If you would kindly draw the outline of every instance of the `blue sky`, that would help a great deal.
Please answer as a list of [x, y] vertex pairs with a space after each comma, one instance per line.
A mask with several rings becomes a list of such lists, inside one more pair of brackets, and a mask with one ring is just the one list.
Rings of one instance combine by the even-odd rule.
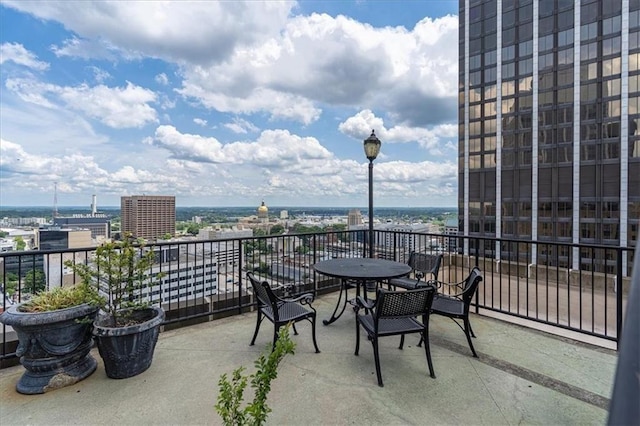
[[374, 167], [374, 204], [381, 207], [457, 206], [457, 0], [261, 1], [183, 1], [179, 2], [129, 1], [0, 1], [0, 206], [52, 205], [56, 181], [58, 206], [89, 205], [95, 193], [101, 206], [119, 205], [121, 195], [175, 195], [178, 206], [254, 206], [265, 200], [266, 205], [364, 207], [368, 202], [368, 166], [362, 143], [374, 128], [383, 145]]

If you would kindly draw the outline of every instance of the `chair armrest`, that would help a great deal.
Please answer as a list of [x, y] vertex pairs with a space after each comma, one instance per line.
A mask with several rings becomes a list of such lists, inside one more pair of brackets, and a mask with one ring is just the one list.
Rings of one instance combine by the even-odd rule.
[[368, 300], [363, 298], [365, 297], [361, 296], [357, 296], [356, 300], [356, 304], [355, 309], [364, 308], [367, 310], [370, 310], [374, 308], [375, 304], [375, 300]]
[[441, 288], [442, 286], [446, 286], [450, 288], [455, 287], [456, 287], [461, 291], [458, 293], [453, 293], [455, 294], [450, 293], [446, 295], [453, 296], [461, 296], [463, 293], [463, 286], [465, 282], [466, 281], [462, 281], [457, 283], [449, 283], [437, 280], [430, 280], [427, 282], [437, 288]]
[[315, 297], [313, 293], [304, 293], [295, 297], [289, 298], [281, 298], [279, 299], [285, 302], [298, 302], [304, 305], [305, 304], [309, 304], [309, 305], [314, 301]]

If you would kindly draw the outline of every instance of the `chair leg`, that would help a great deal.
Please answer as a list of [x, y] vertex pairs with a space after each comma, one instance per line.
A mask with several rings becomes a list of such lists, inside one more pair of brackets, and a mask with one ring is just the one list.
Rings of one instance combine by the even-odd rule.
[[422, 334], [421, 341], [423, 341], [424, 339], [425, 345], [425, 352], [427, 359], [430, 375], [431, 377], [435, 379], [436, 378], [433, 366], [430, 350], [429, 338], [428, 333], [428, 328], [425, 328], [424, 332]]
[[471, 328], [468, 317], [464, 319], [464, 331], [470, 348], [473, 354], [473, 356], [477, 358], [478, 356], [473, 346], [471, 338], [471, 332], [472, 334]]
[[316, 337], [316, 317], [315, 315], [311, 318], [312, 330], [312, 336], [313, 342], [315, 349], [316, 353], [320, 353], [320, 351], [317, 344]]
[[371, 337], [374, 353], [375, 364], [377, 377], [379, 386], [381, 387], [385, 386], [383, 384], [381, 373], [380, 362], [379, 358], [378, 341], [377, 336]]
[[255, 341], [257, 337], [262, 320], [262, 314], [260, 310], [258, 310], [256, 325], [256, 326], [253, 337], [250, 344], [251, 346], [255, 344]]
[[355, 353], [354, 353], [356, 356], [359, 355], [360, 335], [360, 327], [357, 315], [356, 317], [356, 340]]
[[293, 327], [294, 335], [298, 335], [298, 334], [295, 323], [291, 326]]
[[472, 337], [475, 338], [476, 338], [476, 336], [473, 331], [469, 320], [468, 322], [469, 326], [469, 330]]
[[404, 340], [405, 336], [406, 335], [402, 334], [401, 337], [399, 348], [401, 351], [403, 348]]

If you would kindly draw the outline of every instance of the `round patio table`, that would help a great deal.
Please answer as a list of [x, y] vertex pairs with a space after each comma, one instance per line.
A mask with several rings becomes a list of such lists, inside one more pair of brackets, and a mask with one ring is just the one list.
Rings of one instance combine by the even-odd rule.
[[314, 270], [319, 273], [324, 275], [341, 279], [341, 286], [339, 298], [335, 309], [330, 318], [323, 320], [323, 324], [326, 325], [333, 323], [341, 316], [345, 309], [348, 301], [347, 292], [351, 282], [356, 282], [356, 296], [360, 295], [360, 286], [365, 284], [369, 281], [375, 281], [391, 279], [407, 275], [411, 272], [411, 268], [408, 264], [383, 259], [367, 258], [342, 258], [340, 259], [332, 259], [320, 262], [313, 265]]

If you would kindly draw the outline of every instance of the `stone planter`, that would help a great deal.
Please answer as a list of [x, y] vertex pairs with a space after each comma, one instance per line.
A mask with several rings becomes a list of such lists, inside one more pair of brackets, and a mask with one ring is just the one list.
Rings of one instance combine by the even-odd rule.
[[16, 352], [26, 370], [16, 385], [17, 391], [24, 394], [40, 394], [52, 390], [71, 385], [89, 376], [96, 370], [97, 362], [90, 354], [93, 343], [91, 328], [99, 307], [86, 304], [54, 311], [33, 313], [19, 311], [19, 305], [12, 306], [0, 316], [0, 322], [12, 327], [18, 336], [19, 342]]
[[94, 323], [93, 333], [96, 339], [99, 351], [104, 363], [106, 373], [108, 377], [116, 379], [128, 378], [139, 374], [148, 369], [151, 364], [159, 333], [159, 328], [165, 317], [164, 311], [157, 306], [133, 311], [132, 318], [145, 321], [135, 325], [122, 327], [111, 327], [105, 326], [108, 322], [106, 318], [98, 317]]

